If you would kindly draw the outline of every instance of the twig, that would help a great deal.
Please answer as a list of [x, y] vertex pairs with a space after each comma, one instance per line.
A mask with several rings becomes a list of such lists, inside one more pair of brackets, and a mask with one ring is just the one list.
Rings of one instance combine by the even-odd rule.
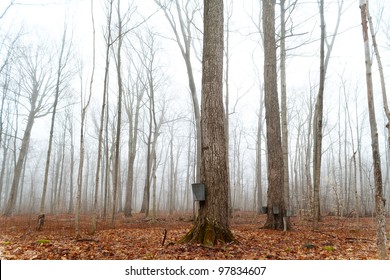
[[167, 229], [164, 229], [164, 236], [162, 242], [162, 246], [164, 246], [167, 234]]

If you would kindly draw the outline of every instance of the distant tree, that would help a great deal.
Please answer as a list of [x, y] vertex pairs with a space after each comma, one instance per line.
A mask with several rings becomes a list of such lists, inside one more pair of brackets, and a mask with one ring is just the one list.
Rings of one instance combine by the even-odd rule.
[[10, 216], [15, 208], [17, 195], [24, 162], [27, 155], [32, 130], [34, 123], [37, 118], [45, 116], [51, 112], [53, 104], [50, 101], [54, 87], [54, 77], [52, 69], [50, 67], [50, 56], [47, 50], [41, 46], [37, 46], [30, 48], [31, 53], [27, 51], [20, 53], [19, 72], [21, 75], [21, 96], [25, 97], [23, 101], [23, 106], [27, 107], [27, 123], [24, 132], [17, 160], [14, 168], [13, 179], [7, 203], [4, 210], [4, 216]]
[[[128, 119], [128, 129], [129, 133], [128, 146], [128, 158], [127, 179], [126, 183], [125, 206], [124, 213], [126, 217], [132, 216], [132, 206], [134, 178], [134, 170], [135, 160], [137, 152], [138, 138], [138, 133], [140, 114], [140, 110], [142, 105], [142, 101], [145, 91], [143, 84], [145, 83], [141, 81], [143, 79], [141, 70], [136, 70], [137, 72], [136, 79], [135, 77], [133, 81], [130, 74], [129, 78], [127, 90], [128, 91], [125, 95], [125, 109]], [[137, 67], [135, 62], [133, 67]]]
[[[103, 96], [102, 105], [100, 113], [99, 133], [98, 154], [96, 169], [95, 184], [95, 195], [93, 204], [94, 212], [92, 223], [92, 232], [96, 232], [96, 224], [98, 208], [98, 189], [100, 174], [100, 166], [102, 159], [103, 133], [105, 113], [107, 108], [108, 90], [109, 80], [110, 56], [110, 52], [112, 45], [113, 40], [111, 27], [112, 25], [112, 16], [113, 10], [114, 0], [107, 0], [106, 6], [107, 32], [105, 36], [105, 41], [106, 45], [105, 54], [104, 80], [103, 85]], [[106, 168], [108, 165], [108, 156], [106, 156]], [[105, 204], [105, 210], [106, 208], [106, 202]], [[108, 144], [106, 148], [108, 149]]]
[[65, 71], [68, 63], [70, 59], [71, 44], [67, 43], [67, 29], [66, 25], [65, 25], [61, 41], [60, 49], [58, 59], [55, 90], [53, 107], [52, 114], [50, 130], [49, 135], [49, 141], [46, 159], [44, 178], [43, 190], [41, 198], [40, 210], [40, 214], [44, 214], [45, 210], [46, 195], [48, 183], [48, 179], [50, 163], [54, 129], [58, 103], [62, 90], [64, 78], [67, 74]]
[[193, 47], [194, 34], [192, 30], [195, 23], [195, 17], [200, 8], [197, 0], [185, 0], [185, 4], [181, 4], [179, 0], [154, 0], [157, 5], [163, 10], [166, 18], [175, 36], [175, 38], [185, 63], [188, 77], [188, 81], [192, 102], [195, 122], [196, 140], [196, 181], [200, 181], [200, 168], [201, 156], [200, 145], [201, 139], [200, 116], [199, 100], [198, 99], [195, 81], [191, 51]]
[[193, 227], [181, 240], [183, 242], [195, 242], [210, 246], [214, 245], [219, 242], [230, 242], [236, 240], [229, 228], [229, 206], [228, 199], [229, 179], [227, 161], [227, 153], [225, 127], [224, 122], [225, 118], [223, 106], [223, 62], [224, 30], [224, 21], [223, 0], [204, 0], [204, 19], [202, 75], [201, 132], [201, 166], [200, 175], [201, 181], [205, 186], [205, 201], [201, 201], [200, 206], [199, 213]]
[[120, 166], [120, 152], [121, 147], [120, 143], [121, 137], [122, 115], [122, 103], [124, 87], [123, 83], [122, 74], [122, 47], [125, 34], [123, 33], [124, 23], [123, 24], [124, 19], [121, 14], [121, 4], [120, 0], [117, 0], [117, 5], [116, 9], [117, 15], [117, 23], [118, 33], [116, 41], [117, 41], [117, 48], [115, 54], [115, 58], [117, 74], [118, 93], [117, 112], [117, 121], [115, 143], [115, 153], [113, 181], [113, 205], [111, 221], [113, 226], [116, 212], [117, 204], [117, 195], [120, 183], [120, 176], [119, 172]]
[[[80, 206], [81, 199], [82, 183], [84, 171], [85, 149], [85, 128], [86, 114], [91, 100], [92, 94], [92, 89], [94, 81], [96, 58], [96, 40], [95, 23], [93, 7], [93, 0], [91, 0], [91, 12], [92, 34], [92, 71], [89, 86], [89, 91], [85, 97], [83, 93], [83, 81], [82, 66], [80, 72], [80, 101], [81, 99], [80, 110], [81, 119], [80, 128], [79, 155], [79, 163], [77, 177], [77, 193], [76, 210], [79, 216], [81, 205]], [[79, 235], [79, 220], [75, 223], [76, 233], [76, 237], [80, 236]], [[95, 191], [97, 192], [98, 188], [95, 185]]]
[[149, 100], [148, 107], [149, 121], [149, 129], [146, 142], [147, 147], [146, 164], [146, 174], [141, 212], [148, 216], [150, 208], [150, 196], [151, 198], [150, 190], [152, 185], [152, 199], [153, 221], [156, 217], [156, 182], [157, 160], [157, 156], [156, 152], [157, 142], [163, 122], [166, 107], [164, 103], [159, 109], [156, 94], [160, 82], [157, 75], [158, 71], [157, 58], [158, 50], [156, 36], [157, 35], [150, 30], [148, 30], [145, 38], [139, 36], [141, 46], [142, 50], [139, 54], [139, 58], [146, 74], [146, 78], [144, 82], [144, 87], [146, 90], [146, 94]]
[[313, 155], [314, 159], [313, 166], [313, 175], [314, 187], [313, 191], [314, 195], [313, 202], [313, 216], [314, 227], [317, 228], [317, 223], [320, 219], [320, 201], [319, 197], [320, 189], [321, 165], [322, 152], [323, 122], [323, 99], [325, 83], [325, 29], [324, 6], [324, 1], [322, 0], [320, 2], [321, 32], [320, 49], [320, 76], [319, 87], [316, 105], [314, 114], [313, 131], [314, 142], [313, 149]]
[[340, 23], [340, 19], [343, 11], [344, 0], [337, 1], [338, 5], [338, 11], [336, 25], [330, 42], [328, 41], [328, 37], [326, 31], [326, 27], [324, 7], [324, 0], [320, 0], [319, 3], [321, 27], [320, 54], [320, 72], [318, 93], [315, 107], [313, 123], [313, 201], [313, 227], [317, 229], [320, 218], [320, 192], [321, 170], [322, 149], [323, 127], [323, 105], [325, 85], [325, 80], [331, 54]]

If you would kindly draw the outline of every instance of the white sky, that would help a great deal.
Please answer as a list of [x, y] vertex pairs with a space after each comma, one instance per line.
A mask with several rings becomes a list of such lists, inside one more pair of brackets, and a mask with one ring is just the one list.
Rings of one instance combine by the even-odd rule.
[[[3, 20], [2, 30], [8, 29], [15, 32], [24, 25], [24, 32], [31, 34], [40, 40], [59, 41], [64, 23], [65, 16], [73, 30], [76, 44], [86, 61], [91, 61], [91, 35], [90, 0], [22, 0], [18, 3], [28, 3], [28, 5], [17, 5], [11, 8]], [[258, 107], [259, 90], [256, 80], [252, 58], [254, 56], [261, 73], [262, 65], [262, 52], [255, 42], [259, 40], [249, 15], [257, 16], [257, 0], [234, 1], [234, 12], [232, 20], [231, 49], [230, 87], [232, 107], [237, 97], [247, 93], [240, 100], [237, 106], [238, 113], [232, 119], [239, 119], [243, 126], [250, 130], [254, 130], [256, 125], [256, 114]], [[357, 87], [359, 91], [359, 97], [365, 109], [364, 70], [363, 49], [358, 1], [352, 0], [345, 0], [344, 7], [348, 7], [341, 20], [339, 32], [333, 51], [327, 75], [325, 102], [330, 120], [335, 121], [340, 83], [339, 75], [343, 74], [348, 83], [355, 86], [350, 86], [353, 92]], [[296, 96], [309, 94], [309, 85], [316, 85], [318, 80], [319, 58], [319, 22], [318, 7], [316, 1], [298, 1], [299, 5], [294, 15], [294, 24], [300, 24], [303, 20], [308, 21], [300, 26], [299, 32], [313, 32], [311, 43], [296, 50], [291, 51], [287, 62], [288, 92], [291, 107]], [[165, 54], [162, 62], [165, 66], [174, 91], [187, 91], [187, 77], [182, 58], [175, 43], [160, 37], [160, 42]], [[154, 29], [159, 31], [168, 37], [173, 37], [163, 13], [159, 12], [153, 16], [149, 23]], [[97, 41], [102, 43], [102, 30], [104, 23], [104, 17], [102, 1], [95, 0], [95, 10], [97, 37]], [[326, 16], [328, 34], [332, 33], [336, 18], [337, 0], [327, 1]], [[154, 13], [157, 9], [152, 0], [135, 0], [140, 12], [146, 17]], [[385, 71], [389, 72], [389, 50], [383, 50], [382, 57], [384, 61]], [[287, 41], [287, 46], [291, 47], [300, 43], [303, 39], [295, 37]], [[103, 60], [104, 47], [97, 51], [100, 56], [97, 67], [103, 68]], [[200, 93], [200, 69], [199, 64], [194, 63], [198, 80], [197, 88]], [[377, 1], [386, 4], [384, 19], [389, 15], [389, 4], [385, 1]], [[376, 96], [378, 112], [382, 109], [380, 95]], [[4, 10], [5, 3], [10, 2], [2, 0], [0, 4], [0, 11]], [[189, 95], [184, 95], [182, 102], [189, 101]], [[379, 84], [375, 83], [376, 89], [379, 92]], [[375, 75], [378, 68], [374, 65]], [[376, 5], [372, 4], [373, 11]]]

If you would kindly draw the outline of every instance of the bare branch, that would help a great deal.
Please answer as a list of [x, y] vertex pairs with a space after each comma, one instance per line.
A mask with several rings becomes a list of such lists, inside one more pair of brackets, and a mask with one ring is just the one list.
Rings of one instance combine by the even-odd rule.
[[12, 6], [14, 5], [14, 1], [10, 1], [12, 2], [6, 7], [4, 11], [0, 16], [0, 20], [2, 20], [2, 19], [5, 15], [7, 12], [11, 7]]

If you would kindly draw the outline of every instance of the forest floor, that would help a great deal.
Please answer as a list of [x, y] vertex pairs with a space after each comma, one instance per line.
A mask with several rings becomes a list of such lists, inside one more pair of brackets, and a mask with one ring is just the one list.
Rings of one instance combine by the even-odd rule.
[[[41, 231], [36, 231], [36, 221], [37, 215], [5, 217], [0, 217], [0, 259], [15, 260], [47, 259], [52, 260], [91, 260], [129, 260], [133, 259], [146, 260], [154, 259], [161, 260], [172, 259], [176, 260], [213, 259], [238, 259], [297, 260], [304, 259], [308, 260], [376, 259], [376, 245], [375, 222], [374, 218], [361, 218], [359, 225], [354, 218], [323, 217], [319, 230], [313, 231], [311, 227], [311, 222], [301, 217], [291, 217], [293, 230], [286, 232], [262, 229], [265, 219], [265, 215], [257, 215], [252, 212], [235, 212], [231, 221], [231, 229], [238, 241], [237, 243], [218, 245], [212, 248], [194, 244], [178, 244], [177, 242], [192, 226], [191, 213], [177, 213], [173, 215], [161, 214], [156, 223], [152, 223], [150, 219], [145, 219], [144, 215], [136, 214], [132, 217], [127, 219], [118, 213], [114, 228], [107, 222], [99, 221], [96, 233], [92, 235], [88, 233], [91, 222], [91, 216], [81, 216], [81, 238], [75, 239], [74, 220], [74, 215], [47, 215], [45, 225]], [[163, 239], [166, 230], [166, 240]]]

